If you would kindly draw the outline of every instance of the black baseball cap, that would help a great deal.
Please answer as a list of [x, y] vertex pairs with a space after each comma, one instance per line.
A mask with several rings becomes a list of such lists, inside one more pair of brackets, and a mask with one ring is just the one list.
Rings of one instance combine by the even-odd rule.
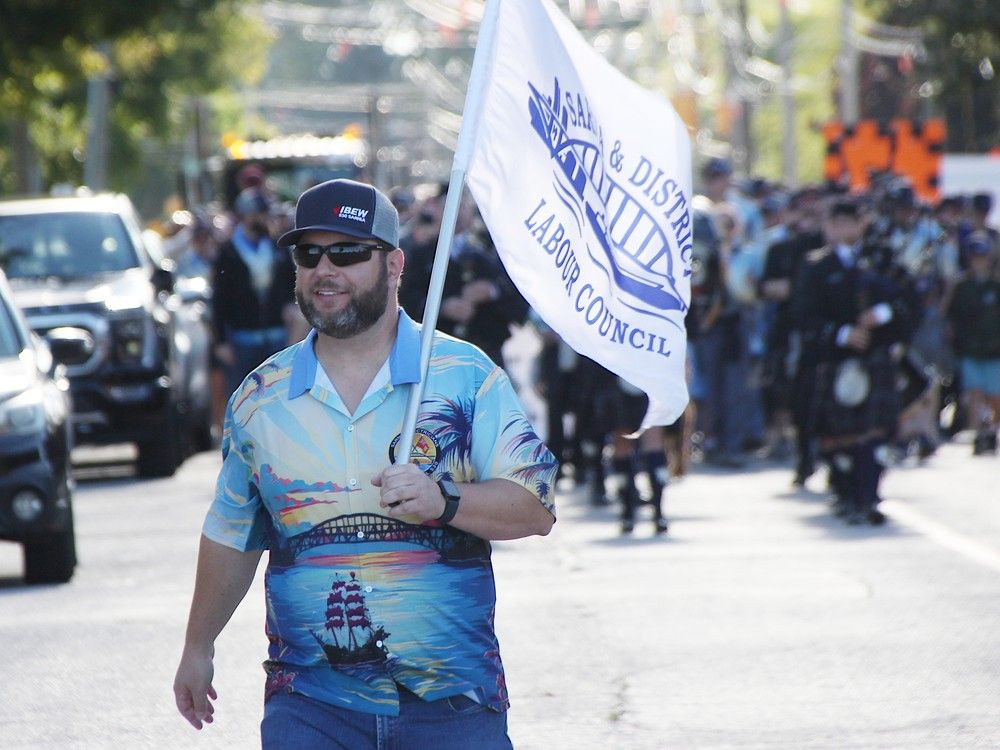
[[830, 218], [841, 217], [856, 219], [861, 215], [861, 209], [857, 201], [851, 198], [839, 198], [830, 205], [829, 212]]
[[971, 197], [971, 205], [973, 210], [980, 213], [989, 213], [992, 208], [993, 202], [993, 198], [991, 194], [987, 193], [977, 193]]
[[706, 178], [710, 178], [724, 176], [728, 176], [732, 174], [733, 170], [731, 163], [727, 159], [717, 158], [710, 158], [702, 167], [702, 175]]
[[336, 179], [321, 183], [307, 190], [299, 197], [296, 207], [294, 228], [279, 237], [277, 244], [281, 247], [293, 246], [306, 231], [322, 231], [337, 232], [360, 239], [372, 239], [380, 241], [394, 248], [399, 245], [399, 223], [398, 212], [388, 197], [371, 185], [347, 179]]

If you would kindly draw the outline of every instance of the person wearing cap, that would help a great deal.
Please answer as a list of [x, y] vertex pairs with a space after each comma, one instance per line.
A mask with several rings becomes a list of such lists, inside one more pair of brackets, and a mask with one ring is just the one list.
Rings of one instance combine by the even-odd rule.
[[[497, 364], [504, 365], [502, 348], [511, 335], [512, 326], [524, 324], [529, 307], [509, 277], [498, 255], [491, 236], [477, 211], [473, 210], [464, 230], [456, 235], [452, 243], [443, 287], [438, 329], [445, 333], [463, 338], [479, 347]], [[407, 254], [408, 271], [400, 288], [400, 300], [403, 307], [414, 320], [422, 321], [434, 259], [433, 248], [426, 246], [423, 253]]]
[[[968, 202], [967, 219], [962, 222], [959, 233], [963, 241], [963, 247], [968, 238], [974, 234], [990, 243], [993, 252], [994, 263], [993, 276], [1000, 281], [1000, 263], [996, 260], [1000, 255], [1000, 231], [988, 224], [994, 202], [992, 194], [984, 192], [972, 195]], [[963, 253], [961, 259], [963, 269], [969, 269], [969, 258]]]
[[[174, 688], [179, 711], [196, 729], [213, 720], [213, 644], [252, 581], [262, 550], [270, 551], [265, 584], [268, 644], [262, 748], [509, 748], [506, 713], [509, 703], [494, 622], [496, 599], [489, 540], [548, 534], [554, 521], [553, 488], [557, 462], [532, 429], [505, 373], [472, 344], [435, 332], [426, 375], [420, 371], [420, 328], [398, 307], [398, 287], [404, 268], [397, 213], [388, 198], [368, 184], [334, 179], [309, 189], [298, 199], [294, 227], [277, 240], [296, 262], [295, 298], [312, 327], [308, 336], [256, 367], [228, 403], [222, 462], [215, 498], [204, 522], [191, 614]], [[398, 445], [409, 392], [422, 379], [426, 380], [412, 447]]]
[[269, 223], [271, 202], [259, 188], [247, 188], [238, 195], [233, 208], [238, 220], [229, 240], [221, 244], [212, 271], [212, 313], [215, 336], [214, 354], [225, 370], [227, 396], [236, 390], [253, 368], [287, 344], [287, 321], [294, 311], [294, 268], [287, 254], [278, 250], [271, 236]]
[[[455, 236], [450, 246], [437, 327], [441, 331], [467, 340], [483, 349], [494, 362], [503, 365], [502, 347], [511, 334], [511, 326], [523, 324], [527, 318], [528, 306], [508, 276], [497, 254], [493, 241], [473, 202], [467, 197], [461, 201]], [[400, 288], [400, 304], [415, 321], [422, 320], [437, 247], [441, 212], [448, 185], [442, 183], [439, 187], [439, 196], [424, 206], [418, 215], [410, 236], [402, 244], [406, 256], [407, 270]]]
[[869, 237], [871, 243], [885, 246], [890, 253], [893, 261], [904, 269], [912, 276], [942, 276], [948, 272], [947, 234], [932, 215], [925, 215], [914, 188], [906, 178], [896, 177], [889, 182], [883, 202], [883, 216], [872, 226]]
[[865, 222], [855, 201], [840, 198], [832, 206], [823, 228], [828, 244], [807, 256], [793, 305], [793, 316], [798, 322], [802, 339], [802, 359], [815, 364], [816, 393], [811, 414], [819, 441], [820, 454], [829, 463], [831, 484], [836, 496], [834, 511], [852, 525], [863, 523], [882, 524], [886, 518], [877, 508], [886, 443], [895, 435], [900, 406], [896, 385], [897, 368], [891, 350], [906, 340], [912, 332], [914, 315], [909, 301], [892, 278], [866, 262], [861, 245]]
[[997, 262], [996, 253], [990, 237], [984, 233], [976, 232], [968, 238], [963, 249], [969, 265], [968, 273], [956, 286], [947, 308], [955, 354], [959, 359], [960, 391], [966, 402], [969, 426], [976, 430], [973, 451], [975, 455], [995, 454], [997, 450], [997, 431], [1000, 420], [1000, 282], [990, 276], [992, 265]]

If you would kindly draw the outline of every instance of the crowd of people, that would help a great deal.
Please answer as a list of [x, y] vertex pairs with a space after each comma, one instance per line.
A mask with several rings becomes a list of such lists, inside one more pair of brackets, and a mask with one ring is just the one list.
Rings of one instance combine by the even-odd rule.
[[[991, 195], [948, 196], [934, 203], [923, 201], [904, 178], [877, 174], [863, 193], [829, 185], [791, 189], [760, 179], [737, 181], [727, 160], [709, 158], [700, 168], [691, 210], [695, 245], [690, 309], [687, 316], [690, 406], [676, 424], [632, 438], [645, 410], [645, 395], [595, 363], [575, 353], [531, 311], [507, 275], [474, 204], [464, 200], [451, 250], [437, 328], [474, 343], [499, 364], [513, 326], [534, 325], [542, 342], [534, 386], [547, 403], [546, 441], [562, 465], [561, 477], [585, 485], [593, 504], [620, 503], [621, 532], [632, 532], [638, 507], [651, 504], [656, 534], [669, 528], [661, 506], [668, 479], [688, 473], [692, 461], [737, 472], [753, 461], [793, 461], [792, 483], [800, 487], [826, 463], [835, 512], [849, 523], [882, 523], [877, 483], [884, 468], [906, 457], [925, 460], [960, 430], [972, 430], [974, 455], [995, 455], [1000, 414], [1000, 234], [986, 223], [993, 204]], [[212, 287], [212, 312], [222, 401], [258, 362], [306, 334], [308, 327], [294, 303], [294, 266], [273, 241], [289, 226], [292, 207], [273, 198], [262, 174], [249, 178], [228, 214], [194, 212], [167, 245], [182, 274], [203, 276]], [[400, 244], [406, 256], [399, 303], [414, 320], [421, 320], [448, 184], [397, 188], [389, 195], [400, 216]]]
[[[690, 310], [687, 319], [691, 405], [685, 415], [658, 438], [670, 456], [670, 473], [685, 474], [692, 455], [708, 464], [737, 472], [753, 460], [794, 460], [793, 484], [802, 487], [822, 462], [828, 465], [834, 512], [852, 524], [885, 522], [877, 507], [879, 478], [886, 467], [910, 455], [921, 461], [932, 456], [940, 443], [962, 430], [972, 430], [974, 455], [995, 455], [1000, 400], [1000, 234], [986, 224], [992, 205], [991, 195], [949, 196], [932, 205], [921, 200], [905, 178], [877, 174], [868, 190], [856, 193], [837, 186], [808, 186], [791, 191], [763, 180], [735, 181], [728, 161], [710, 158], [700, 169], [700, 191], [691, 205], [695, 243]], [[563, 460], [581, 469], [595, 503], [607, 502], [607, 487], [623, 507], [622, 531], [630, 531], [636, 472], [656, 472], [615, 449], [616, 424], [595, 422], [593, 408], [612, 390], [628, 389], [552, 339], [541, 361], [549, 406], [549, 443]], [[562, 427], [572, 413], [576, 426], [567, 437]], [[663, 481], [650, 482], [657, 504]], [[604, 465], [619, 475], [606, 482]]]

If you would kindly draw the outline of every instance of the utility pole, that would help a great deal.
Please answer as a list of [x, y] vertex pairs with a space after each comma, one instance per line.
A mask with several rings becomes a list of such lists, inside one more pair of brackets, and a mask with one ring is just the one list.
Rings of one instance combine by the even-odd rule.
[[797, 185], [797, 144], [796, 121], [796, 103], [793, 82], [792, 57], [793, 57], [791, 24], [788, 0], [779, 0], [780, 9], [779, 48], [780, 63], [782, 71], [782, 88], [781, 92], [782, 106], [782, 176], [784, 184], [790, 188]]
[[190, 125], [185, 154], [182, 160], [182, 174], [184, 181], [185, 202], [189, 207], [201, 204], [206, 198], [207, 193], [203, 195], [202, 184], [203, 146], [202, 141], [203, 117], [201, 100], [199, 96], [194, 96], [189, 99], [190, 107]]
[[84, 184], [95, 191], [104, 190], [107, 186], [108, 114], [110, 102], [110, 49], [106, 42], [98, 45], [98, 49], [107, 63], [104, 70], [94, 74], [88, 79], [87, 100], [87, 118], [88, 124], [86, 149], [84, 167]]
[[853, 40], [853, 0], [842, 0], [840, 68], [840, 117], [843, 125], [855, 125], [860, 118], [859, 95], [859, 66], [858, 53]]
[[388, 191], [390, 178], [386, 176], [385, 158], [380, 159], [380, 152], [382, 152], [383, 134], [383, 116], [380, 108], [381, 104], [380, 97], [376, 92], [372, 91], [367, 98], [367, 121], [369, 157], [369, 162], [371, 170], [371, 182], [380, 189]]
[[725, 98], [728, 111], [723, 136], [731, 141], [733, 165], [737, 174], [749, 175], [751, 170], [750, 147], [750, 113], [745, 84], [743, 80], [744, 72], [740, 66], [745, 59], [744, 50], [745, 29], [743, 15], [745, 8], [745, 0], [738, 0], [740, 7], [738, 15], [740, 20], [736, 21], [731, 29], [723, 29], [724, 35], [723, 43], [725, 70]]
[[[748, 176], [752, 175], [753, 170], [754, 156], [752, 128], [752, 105], [749, 97], [741, 95], [738, 100], [740, 107], [740, 114], [737, 126], [738, 139], [743, 152], [742, 165], [744, 173]], [[740, 59], [745, 62], [750, 59], [752, 52], [749, 35], [748, 20], [747, 0], [738, 0], [739, 32], [739, 41]], [[743, 71], [738, 71], [738, 78], [743, 77]]]

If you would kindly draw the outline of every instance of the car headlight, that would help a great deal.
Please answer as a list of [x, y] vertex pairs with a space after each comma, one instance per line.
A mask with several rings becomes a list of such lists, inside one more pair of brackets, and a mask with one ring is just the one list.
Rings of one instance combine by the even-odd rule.
[[45, 427], [45, 413], [41, 389], [33, 388], [0, 403], [0, 436], [32, 434], [42, 432]]
[[139, 310], [134, 314], [116, 319], [112, 323], [113, 347], [115, 357], [119, 362], [137, 364], [141, 362], [147, 351], [147, 341], [152, 337], [152, 322], [145, 310]]

